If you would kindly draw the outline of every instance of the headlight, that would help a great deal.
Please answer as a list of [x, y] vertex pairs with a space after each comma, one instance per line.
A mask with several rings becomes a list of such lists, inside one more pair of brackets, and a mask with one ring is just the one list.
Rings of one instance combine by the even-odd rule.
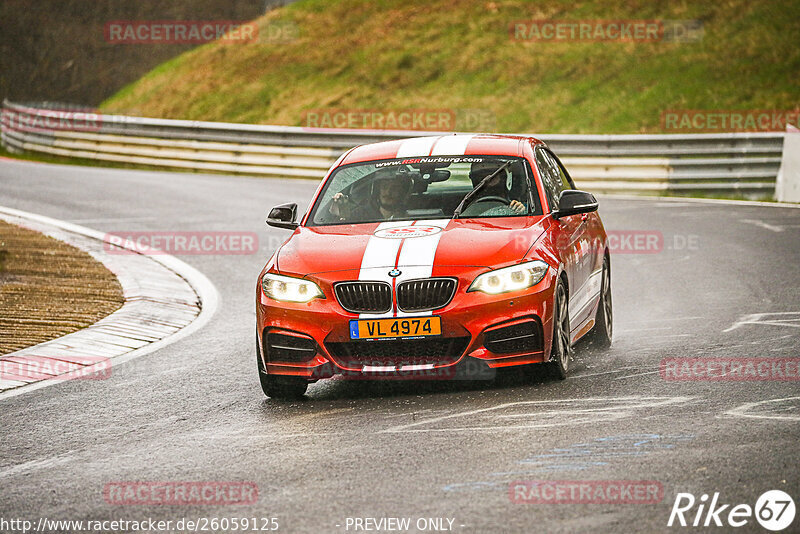
[[541, 260], [535, 260], [521, 264], [492, 271], [479, 275], [469, 287], [468, 291], [480, 291], [489, 294], [497, 294], [520, 290], [533, 286], [540, 282], [548, 271], [549, 265]]
[[266, 273], [262, 279], [262, 287], [265, 294], [269, 297], [279, 301], [304, 303], [316, 298], [324, 298], [324, 295], [318, 285], [313, 282], [307, 280], [270, 273]]

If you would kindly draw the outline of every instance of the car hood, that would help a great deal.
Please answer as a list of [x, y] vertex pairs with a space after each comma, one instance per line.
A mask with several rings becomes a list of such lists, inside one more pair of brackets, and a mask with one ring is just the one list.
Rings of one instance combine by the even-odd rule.
[[436, 266], [471, 266], [492, 267], [520, 260], [545, 230], [549, 220], [543, 216], [426, 221], [428, 220], [383, 223], [306, 227], [299, 227], [288, 241], [280, 248], [277, 258], [277, 268], [280, 273], [310, 275], [335, 271], [357, 271], [366, 266], [382, 269], [426, 264], [431, 266], [434, 276]]

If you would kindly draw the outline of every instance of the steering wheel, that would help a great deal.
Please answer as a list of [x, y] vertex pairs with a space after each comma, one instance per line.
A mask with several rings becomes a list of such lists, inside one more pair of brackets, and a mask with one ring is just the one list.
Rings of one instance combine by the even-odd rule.
[[498, 202], [503, 204], [509, 206], [511, 201], [502, 197], [498, 196], [485, 196], [487, 197], [482, 197], [474, 201], [474, 203], [487, 202]]

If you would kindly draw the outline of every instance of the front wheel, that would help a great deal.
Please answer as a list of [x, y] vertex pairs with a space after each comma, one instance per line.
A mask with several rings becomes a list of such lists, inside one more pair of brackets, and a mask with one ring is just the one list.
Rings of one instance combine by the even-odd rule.
[[282, 400], [295, 400], [304, 396], [308, 386], [308, 381], [300, 377], [273, 375], [268, 374], [265, 369], [258, 349], [258, 345], [256, 345], [258, 373], [262, 390], [267, 397]]
[[567, 294], [565, 285], [563, 281], [559, 280], [555, 293], [554, 300], [553, 333], [552, 345], [550, 357], [550, 361], [544, 364], [551, 376], [562, 380], [566, 378], [569, 368], [569, 361], [572, 353], [570, 335], [570, 327]]
[[595, 318], [595, 325], [587, 336], [588, 341], [595, 347], [602, 349], [609, 349], [612, 343], [613, 325], [613, 312], [611, 288], [611, 280], [610, 261], [608, 256], [605, 256], [603, 263], [601, 290], [601, 294]]

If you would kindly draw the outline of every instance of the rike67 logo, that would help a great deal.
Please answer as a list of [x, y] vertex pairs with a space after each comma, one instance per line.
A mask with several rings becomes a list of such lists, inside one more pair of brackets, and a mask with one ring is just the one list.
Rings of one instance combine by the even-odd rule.
[[769, 490], [757, 498], [754, 508], [747, 504], [741, 504], [733, 505], [720, 502], [720, 493], [715, 491], [709, 503], [709, 495], [703, 494], [698, 500], [692, 493], [678, 493], [672, 507], [667, 526], [698, 527], [723, 526], [736, 528], [744, 526], [751, 522], [753, 518], [764, 528], [771, 531], [781, 531], [788, 528], [793, 523], [796, 511], [793, 499], [786, 493], [780, 490]]

